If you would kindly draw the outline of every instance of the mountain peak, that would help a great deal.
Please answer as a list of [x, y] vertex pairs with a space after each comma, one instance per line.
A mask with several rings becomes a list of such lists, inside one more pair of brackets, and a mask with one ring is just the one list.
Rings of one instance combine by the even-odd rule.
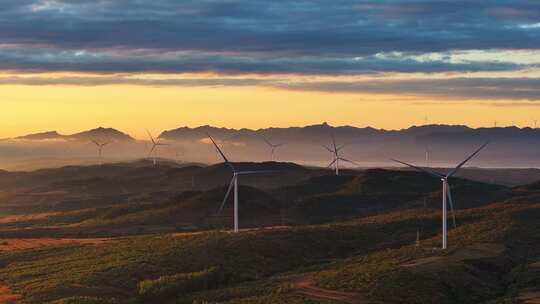
[[50, 140], [63, 138], [64, 136], [60, 134], [56, 131], [47, 131], [45, 132], [35, 133], [17, 137], [14, 139], [33, 140]]
[[129, 135], [118, 130], [113, 128], [105, 128], [100, 126], [100, 127], [93, 129], [74, 134], [69, 136], [70, 138], [80, 140], [86, 140], [90, 138], [99, 138], [111, 140], [116, 141], [132, 141], [135, 139]]

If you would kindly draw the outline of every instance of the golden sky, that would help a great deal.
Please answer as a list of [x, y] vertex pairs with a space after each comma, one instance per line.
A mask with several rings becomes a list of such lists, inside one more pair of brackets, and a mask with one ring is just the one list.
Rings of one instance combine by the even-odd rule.
[[155, 133], [187, 125], [193, 127], [206, 124], [222, 127], [241, 128], [253, 128], [299, 126], [327, 122], [334, 125], [372, 126], [378, 128], [397, 129], [425, 123], [426, 115], [429, 123], [464, 124], [476, 127], [493, 125], [496, 119], [499, 126], [508, 125], [513, 122], [519, 126], [531, 126], [535, 117], [540, 117], [540, 108], [533, 103], [508, 106], [504, 100], [494, 102], [479, 100], [446, 100], [442, 98], [387, 94], [333, 93], [313, 91], [297, 91], [257, 86], [230, 86], [213, 87], [195, 86], [191, 87], [119, 85], [93, 86], [63, 85], [0, 85], [0, 98], [5, 109], [0, 112], [0, 137], [9, 137], [36, 132], [54, 130], [67, 134], [100, 126], [117, 128], [139, 138], [145, 138], [145, 128]]
[[325, 122], [336, 125], [372, 126], [376, 128], [397, 129], [426, 123], [463, 124], [475, 127], [499, 125], [532, 126], [540, 116], [540, 16], [540, 1], [470, 1], [467, 6], [460, 2], [446, 1], [443, 6], [437, 1], [413, 3], [409, 1], [303, 1], [299, 3], [263, 1], [231, 0], [225, 5], [220, 1], [173, 1], [167, 0], [85, 1], [29, 0], [4, 2], [0, 14], [0, 99], [4, 108], [0, 115], [0, 138], [53, 130], [67, 134], [101, 126], [117, 128], [139, 138], [146, 138], [146, 127], [154, 133], [183, 126], [215, 125], [219, 127], [252, 128], [300, 126]]

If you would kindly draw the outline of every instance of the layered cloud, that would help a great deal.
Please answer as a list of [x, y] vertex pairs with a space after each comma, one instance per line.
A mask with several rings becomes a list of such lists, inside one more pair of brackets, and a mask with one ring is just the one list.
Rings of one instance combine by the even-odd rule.
[[483, 77], [463, 78], [455, 77], [434, 79], [420, 78], [422, 79], [408, 78], [388, 79], [384, 77], [373, 78], [341, 77], [322, 77], [312, 80], [307, 77], [288, 77], [284, 75], [267, 77], [263, 76], [249, 77], [245, 76], [224, 77], [226, 76], [195, 77], [180, 75], [156, 75], [152, 77], [145, 75], [138, 76], [130, 75], [65, 75], [51, 77], [50, 75], [24, 76], [0, 76], [0, 84], [11, 84], [36, 86], [49, 85], [91, 86], [120, 84], [121, 85], [150, 86], [154, 87], [164, 86], [191, 87], [195, 86], [214, 87], [229, 86], [240, 87], [259, 86], [289, 90], [306, 91], [315, 91], [331, 93], [348, 93], [401, 95], [434, 97], [447, 100], [461, 100], [465, 99], [478, 100], [513, 100], [511, 99], [534, 101], [540, 100], [540, 78], [521, 77], [503, 78], [491, 77], [481, 78]]
[[[0, 83], [54, 84], [59, 83], [90, 85], [117, 83], [164, 85], [266, 85], [285, 89], [455, 96], [469, 98], [538, 100], [537, 75], [523, 75], [540, 66], [540, 3], [533, 1], [324, 1], [201, 0], [195, 1], [156, 0], [152, 1], [126, 0], [5, 0], [0, 11], [0, 70], [11, 72], [11, 76], [0, 79]], [[218, 79], [147, 79], [119, 77], [112, 74], [180, 73], [209, 73], [224, 75]], [[287, 78], [276, 79], [275, 75], [373, 76], [375, 81], [365, 82], [339, 79], [307, 82], [292, 82]], [[70, 79], [19, 78], [16, 74], [30, 72], [74, 72], [82, 74]], [[393, 73], [417, 75], [422, 74], [443, 73], [454, 78], [385, 80], [378, 79]], [[465, 77], [470, 73], [516, 73], [505, 78]], [[254, 75], [266, 75], [268, 79], [250, 78]], [[226, 77], [232, 75], [247, 75], [240, 79]], [[105, 79], [91, 74], [109, 74]]]

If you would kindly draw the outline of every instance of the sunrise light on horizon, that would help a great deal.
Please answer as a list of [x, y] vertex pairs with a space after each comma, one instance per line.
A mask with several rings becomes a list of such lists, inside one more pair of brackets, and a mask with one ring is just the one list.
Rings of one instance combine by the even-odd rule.
[[300, 126], [325, 122], [335, 125], [369, 126], [386, 129], [399, 129], [426, 123], [461, 124], [477, 127], [516, 125], [520, 127], [531, 126], [540, 113], [538, 102], [540, 98], [540, 53], [537, 39], [540, 32], [537, 4], [519, 1], [511, 5], [486, 3], [416, 2], [401, 6], [367, 1], [345, 1], [338, 4], [307, 1], [286, 8], [266, 2], [251, 1], [155, 2], [133, 4], [127, 9], [115, 1], [79, 2], [49, 0], [45, 1], [9, 1], [0, 14], [0, 97], [5, 107], [0, 116], [0, 137], [10, 137], [29, 133], [54, 130], [69, 133], [99, 126], [108, 126], [124, 130], [138, 137], [144, 137], [146, 127], [157, 132], [182, 126], [212, 125], [233, 128], [254, 128]]

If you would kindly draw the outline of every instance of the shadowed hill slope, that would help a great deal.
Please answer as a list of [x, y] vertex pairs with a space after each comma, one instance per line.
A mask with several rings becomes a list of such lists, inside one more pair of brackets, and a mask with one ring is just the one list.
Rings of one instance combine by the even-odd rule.
[[69, 246], [36, 249], [0, 255], [0, 263], [5, 266], [0, 272], [0, 279], [29, 303], [47, 303], [55, 300], [66, 299], [64, 303], [82, 303], [82, 295], [93, 298], [96, 303], [109, 303], [114, 298], [122, 303], [191, 303], [197, 302], [242, 303], [335, 303], [316, 300], [296, 291], [293, 283], [304, 277], [308, 277], [321, 288], [358, 294], [365, 303], [497, 303], [489, 301], [503, 300], [510, 301], [535, 284], [527, 265], [540, 254], [540, 229], [537, 219], [540, 209], [538, 204], [494, 203], [482, 207], [458, 210], [460, 225], [449, 233], [450, 250], [443, 252], [434, 248], [440, 246], [440, 213], [435, 211], [421, 215], [427, 229], [423, 232], [421, 247], [414, 247], [417, 211], [412, 209], [332, 224], [243, 232], [237, 235], [223, 232], [207, 232], [191, 234], [169, 234], [118, 239], [101, 245]]
[[[204, 167], [188, 165], [183, 167], [123, 165], [109, 165], [89, 167], [67, 167], [60, 170], [43, 170], [24, 176], [28, 188], [6, 191], [3, 195], [1, 207], [15, 215], [35, 213], [35, 217], [0, 223], [0, 236], [109, 236], [167, 231], [184, 231], [203, 230], [218, 227], [229, 227], [232, 222], [232, 194], [222, 214], [217, 214], [231, 176], [230, 168], [223, 164]], [[417, 172], [380, 170], [352, 171], [350, 175], [335, 176], [324, 170], [304, 168], [293, 164], [268, 162], [264, 163], [234, 163], [241, 170], [273, 170], [273, 173], [241, 177], [239, 195], [240, 221], [243, 228], [280, 225], [299, 225], [329, 222], [393, 210], [424, 206], [438, 210], [440, 205], [440, 183], [435, 179]], [[510, 190], [505, 187], [464, 180], [455, 178], [451, 181], [456, 209], [469, 208], [506, 198]], [[47, 182], [42, 181], [50, 174], [54, 176]], [[78, 176], [69, 180], [68, 176]]]

